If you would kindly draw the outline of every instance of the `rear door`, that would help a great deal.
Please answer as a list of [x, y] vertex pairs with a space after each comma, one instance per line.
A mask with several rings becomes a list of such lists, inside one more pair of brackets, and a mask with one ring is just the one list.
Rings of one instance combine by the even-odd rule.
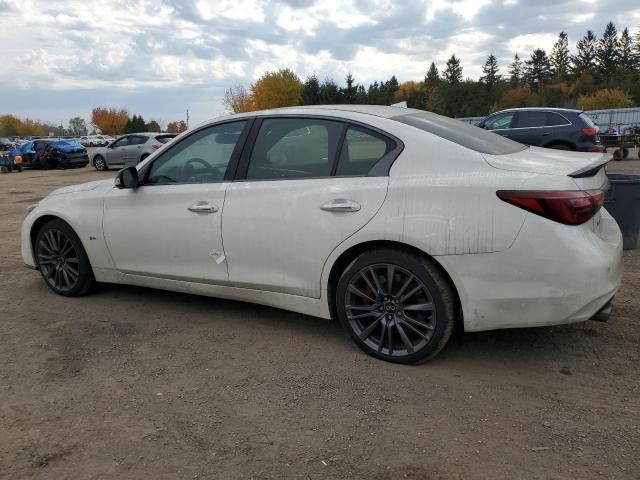
[[386, 195], [388, 180], [388, 169], [384, 176], [373, 176], [369, 174], [378, 162], [384, 162], [399, 152], [400, 145], [396, 140], [377, 132], [341, 121], [306, 116], [263, 118], [255, 123], [251, 136], [251, 144], [243, 153], [236, 181], [227, 188], [222, 229], [230, 281], [237, 286], [285, 293], [315, 298], [320, 298], [320, 279], [323, 266], [333, 249], [367, 223], [380, 208]]
[[510, 138], [523, 144], [535, 146], [541, 146], [546, 139], [550, 134], [546, 127], [547, 117], [547, 112], [541, 111], [519, 111], [516, 116], [515, 122], [510, 133]]
[[150, 137], [143, 135], [131, 135], [129, 140], [129, 144], [125, 147], [124, 152], [124, 162], [126, 166], [133, 166], [137, 164], [142, 156], [144, 144], [148, 141]]

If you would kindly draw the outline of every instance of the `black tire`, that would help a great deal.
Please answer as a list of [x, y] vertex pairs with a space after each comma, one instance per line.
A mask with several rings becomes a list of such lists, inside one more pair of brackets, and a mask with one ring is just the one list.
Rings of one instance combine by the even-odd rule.
[[[364, 352], [376, 358], [395, 363], [410, 364], [428, 360], [437, 355], [446, 345], [452, 334], [455, 322], [456, 298], [446, 278], [432, 261], [403, 251], [392, 249], [379, 249], [363, 253], [348, 265], [338, 281], [335, 291], [336, 311], [339, 320], [355, 342]], [[366, 293], [357, 286], [357, 282], [367, 286]], [[394, 350], [394, 336], [400, 347]], [[365, 293], [369, 299], [362, 298], [359, 293]], [[385, 277], [385, 268], [392, 273]], [[390, 286], [387, 282], [389, 277], [393, 279]], [[413, 315], [423, 315], [419, 320]], [[416, 289], [417, 293], [407, 295]], [[388, 289], [393, 295], [387, 295]], [[360, 292], [355, 293], [354, 288]]]
[[572, 151], [576, 150], [574, 149], [570, 146], [566, 144], [552, 144], [554, 145], [550, 145], [548, 148], [559, 150], [568, 151]]
[[104, 171], [108, 170], [108, 166], [105, 159], [100, 155], [96, 155], [93, 160], [94, 168], [98, 171]]
[[622, 161], [624, 157], [623, 154], [623, 152], [619, 149], [618, 149], [614, 151], [613, 156], [613, 160], [616, 161]]
[[61, 220], [50, 220], [38, 232], [34, 246], [34, 252], [38, 268], [48, 287], [59, 295], [73, 297], [84, 295], [94, 288], [96, 283], [90, 262], [79, 238], [70, 226]]
[[140, 158], [140, 159], [139, 163], [144, 161], [148, 156], [149, 158], [149, 154], [145, 154], [147, 153], [143, 154]]
[[627, 148], [623, 148], [622, 150], [622, 154], [624, 159], [628, 158], [629, 154], [629, 150]]

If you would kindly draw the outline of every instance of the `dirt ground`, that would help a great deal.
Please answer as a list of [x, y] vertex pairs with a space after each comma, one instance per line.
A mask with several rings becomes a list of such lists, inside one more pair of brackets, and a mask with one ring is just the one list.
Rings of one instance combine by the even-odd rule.
[[[47, 172], [33, 171], [0, 176], [0, 291], [0, 479], [257, 479], [278, 478], [343, 479], [351, 478], [400, 479], [640, 479], [640, 250], [625, 252], [625, 277], [609, 324], [591, 322], [570, 326], [457, 335], [441, 355], [429, 363], [412, 367], [383, 363], [361, 353], [335, 323], [260, 306], [124, 286], [104, 286], [91, 296], [75, 299], [59, 297], [48, 290], [37, 272], [23, 268], [19, 245], [20, 226], [26, 207], [60, 186], [114, 176], [89, 169]], [[640, 161], [616, 163], [615, 168], [634, 169]]]

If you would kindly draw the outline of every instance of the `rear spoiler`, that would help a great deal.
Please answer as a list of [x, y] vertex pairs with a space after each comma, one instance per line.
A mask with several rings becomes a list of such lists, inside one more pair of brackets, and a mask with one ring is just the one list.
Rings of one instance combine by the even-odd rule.
[[597, 174], [601, 168], [609, 162], [610, 158], [604, 155], [601, 159], [578, 170], [567, 175], [572, 178], [584, 178], [591, 177]]

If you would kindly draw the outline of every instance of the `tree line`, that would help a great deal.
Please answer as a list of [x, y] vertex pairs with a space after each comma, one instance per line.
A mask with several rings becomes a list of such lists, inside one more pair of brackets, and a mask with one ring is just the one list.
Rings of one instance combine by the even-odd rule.
[[568, 33], [561, 31], [550, 53], [539, 47], [525, 57], [515, 54], [509, 66], [502, 67], [493, 53], [489, 54], [482, 68], [482, 76], [477, 80], [464, 78], [462, 62], [455, 54], [450, 57], [441, 72], [432, 61], [422, 80], [399, 83], [395, 75], [388, 80], [376, 81], [366, 87], [356, 82], [350, 73], [342, 85], [330, 78], [320, 81], [317, 75], [311, 75], [303, 81], [292, 71], [287, 69], [266, 73], [248, 88], [240, 85], [227, 90], [223, 98], [223, 105], [231, 112], [237, 113], [284, 106], [330, 104], [365, 104], [388, 105], [406, 100], [409, 107], [427, 110], [454, 117], [469, 116], [483, 116], [503, 108], [538, 106], [590, 109], [623, 108], [640, 104], [640, 30], [633, 38], [627, 27], [619, 34], [614, 24], [610, 21], [599, 38], [591, 29], [576, 43], [575, 54], [570, 53]]
[[79, 137], [90, 134], [118, 135], [123, 134], [145, 132], [156, 132], [181, 133], [187, 129], [187, 123], [183, 120], [169, 122], [163, 129], [158, 121], [152, 120], [146, 122], [141, 115], [130, 115], [126, 109], [102, 107], [92, 109], [91, 121], [89, 125], [82, 117], [74, 117], [69, 120], [67, 126], [59, 125], [33, 120], [28, 118], [22, 119], [14, 115], [0, 115], [0, 137], [10, 137], [14, 136], [25, 137], [33, 136], [42, 137], [51, 135], [56, 137], [67, 136]]

